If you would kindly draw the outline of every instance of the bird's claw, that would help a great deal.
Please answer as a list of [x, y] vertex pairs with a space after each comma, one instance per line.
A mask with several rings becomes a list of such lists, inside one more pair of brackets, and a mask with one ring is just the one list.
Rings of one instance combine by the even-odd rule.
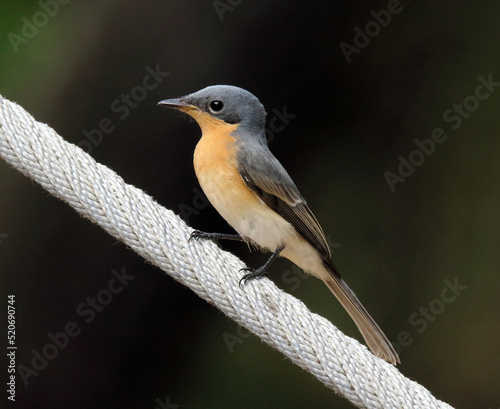
[[239, 270], [240, 272], [244, 271], [248, 272], [239, 280], [239, 286], [242, 287], [242, 281], [244, 285], [246, 285], [248, 281], [261, 278], [264, 277], [268, 277], [269, 273], [262, 268], [256, 269], [246, 267]]
[[206, 239], [211, 237], [207, 237], [208, 234], [204, 232], [197, 230], [196, 230], [192, 232], [189, 238], [188, 242], [189, 242], [193, 241], [191, 240], [198, 241], [201, 239]]

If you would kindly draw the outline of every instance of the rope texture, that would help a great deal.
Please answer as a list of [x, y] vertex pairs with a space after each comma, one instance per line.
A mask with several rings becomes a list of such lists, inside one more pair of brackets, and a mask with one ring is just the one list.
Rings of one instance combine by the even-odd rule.
[[269, 279], [255, 280], [240, 289], [238, 284], [244, 264], [236, 257], [218, 248], [214, 243], [205, 241], [187, 243], [192, 229], [171, 211], [162, 207], [140, 189], [125, 183], [121, 177], [107, 167], [97, 163], [81, 149], [65, 141], [50, 127], [37, 121], [21, 107], [0, 96], [0, 155], [12, 166], [41, 185], [53, 195], [68, 203], [82, 215], [100, 226], [110, 234], [123, 242], [144, 258], [190, 288], [201, 297], [218, 308], [235, 321], [255, 334], [268, 344], [311, 373], [327, 386], [360, 408], [437, 408], [452, 407], [434, 398], [428, 390], [403, 376], [395, 367], [376, 357], [363, 345], [342, 333], [326, 319], [309, 311], [303, 303], [275, 286]]

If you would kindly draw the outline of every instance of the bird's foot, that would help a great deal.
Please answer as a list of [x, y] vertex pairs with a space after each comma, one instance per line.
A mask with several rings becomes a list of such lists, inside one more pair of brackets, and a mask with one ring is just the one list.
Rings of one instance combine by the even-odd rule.
[[239, 284], [240, 288], [242, 285], [242, 281], [245, 286], [247, 282], [252, 280], [257, 279], [264, 277], [269, 277], [269, 273], [265, 270], [267, 266], [263, 266], [257, 269], [248, 268], [248, 267], [240, 269], [239, 271], [246, 271], [247, 273], [240, 279]]
[[188, 242], [191, 242], [192, 240], [197, 241], [201, 239], [211, 239], [213, 240], [212, 234], [210, 233], [203, 232], [198, 230], [196, 230], [192, 232], [189, 238]]
[[252, 269], [247, 267], [240, 270], [241, 271], [245, 271], [249, 272], [241, 278], [239, 282], [239, 286], [241, 287], [242, 281], [245, 285], [248, 281], [260, 278], [269, 276], [268, 269], [281, 252], [286, 246], [283, 244], [278, 246], [266, 263], [258, 269]]

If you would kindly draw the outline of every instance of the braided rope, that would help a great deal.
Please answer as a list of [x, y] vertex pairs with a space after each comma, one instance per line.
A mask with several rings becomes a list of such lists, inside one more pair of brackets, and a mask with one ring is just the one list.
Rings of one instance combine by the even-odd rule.
[[240, 325], [248, 329], [300, 366], [311, 373], [327, 386], [361, 408], [452, 408], [436, 399], [422, 386], [406, 378], [393, 366], [371, 354], [366, 347], [342, 333], [326, 319], [309, 311], [303, 303], [279, 289], [269, 280], [252, 281], [242, 289], [238, 284], [243, 264], [238, 258], [221, 250], [212, 242], [187, 242], [192, 230], [173, 212], [162, 207], [141, 190], [125, 183], [119, 175], [95, 161], [81, 149], [65, 141], [50, 127], [37, 121], [22, 108], [0, 96], [0, 155], [11, 165], [77, 210], [83, 216], [98, 224], [110, 234], [123, 242], [144, 258], [190, 288], [201, 297], [217, 307]]

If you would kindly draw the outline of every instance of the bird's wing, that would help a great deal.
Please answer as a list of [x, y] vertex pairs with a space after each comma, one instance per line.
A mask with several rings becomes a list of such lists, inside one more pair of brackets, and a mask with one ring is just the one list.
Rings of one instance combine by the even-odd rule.
[[240, 151], [238, 155], [239, 173], [245, 184], [268, 206], [279, 214], [286, 220], [293, 225], [299, 234], [315, 248], [326, 259], [331, 260], [331, 253], [323, 231], [314, 215], [301, 195], [291, 178], [281, 164], [264, 144], [252, 149]]
[[241, 152], [238, 156], [239, 172], [245, 184], [266, 204], [294, 226], [298, 233], [307, 241], [318, 250], [323, 258], [323, 263], [330, 276], [322, 278], [353, 319], [371, 350], [378, 356], [394, 364], [400, 362], [398, 355], [390, 342], [363, 306], [354, 293], [341, 277], [334, 265], [330, 255], [330, 251], [323, 232], [315, 217], [300, 194], [297, 188], [283, 167], [267, 148], [255, 148]]

